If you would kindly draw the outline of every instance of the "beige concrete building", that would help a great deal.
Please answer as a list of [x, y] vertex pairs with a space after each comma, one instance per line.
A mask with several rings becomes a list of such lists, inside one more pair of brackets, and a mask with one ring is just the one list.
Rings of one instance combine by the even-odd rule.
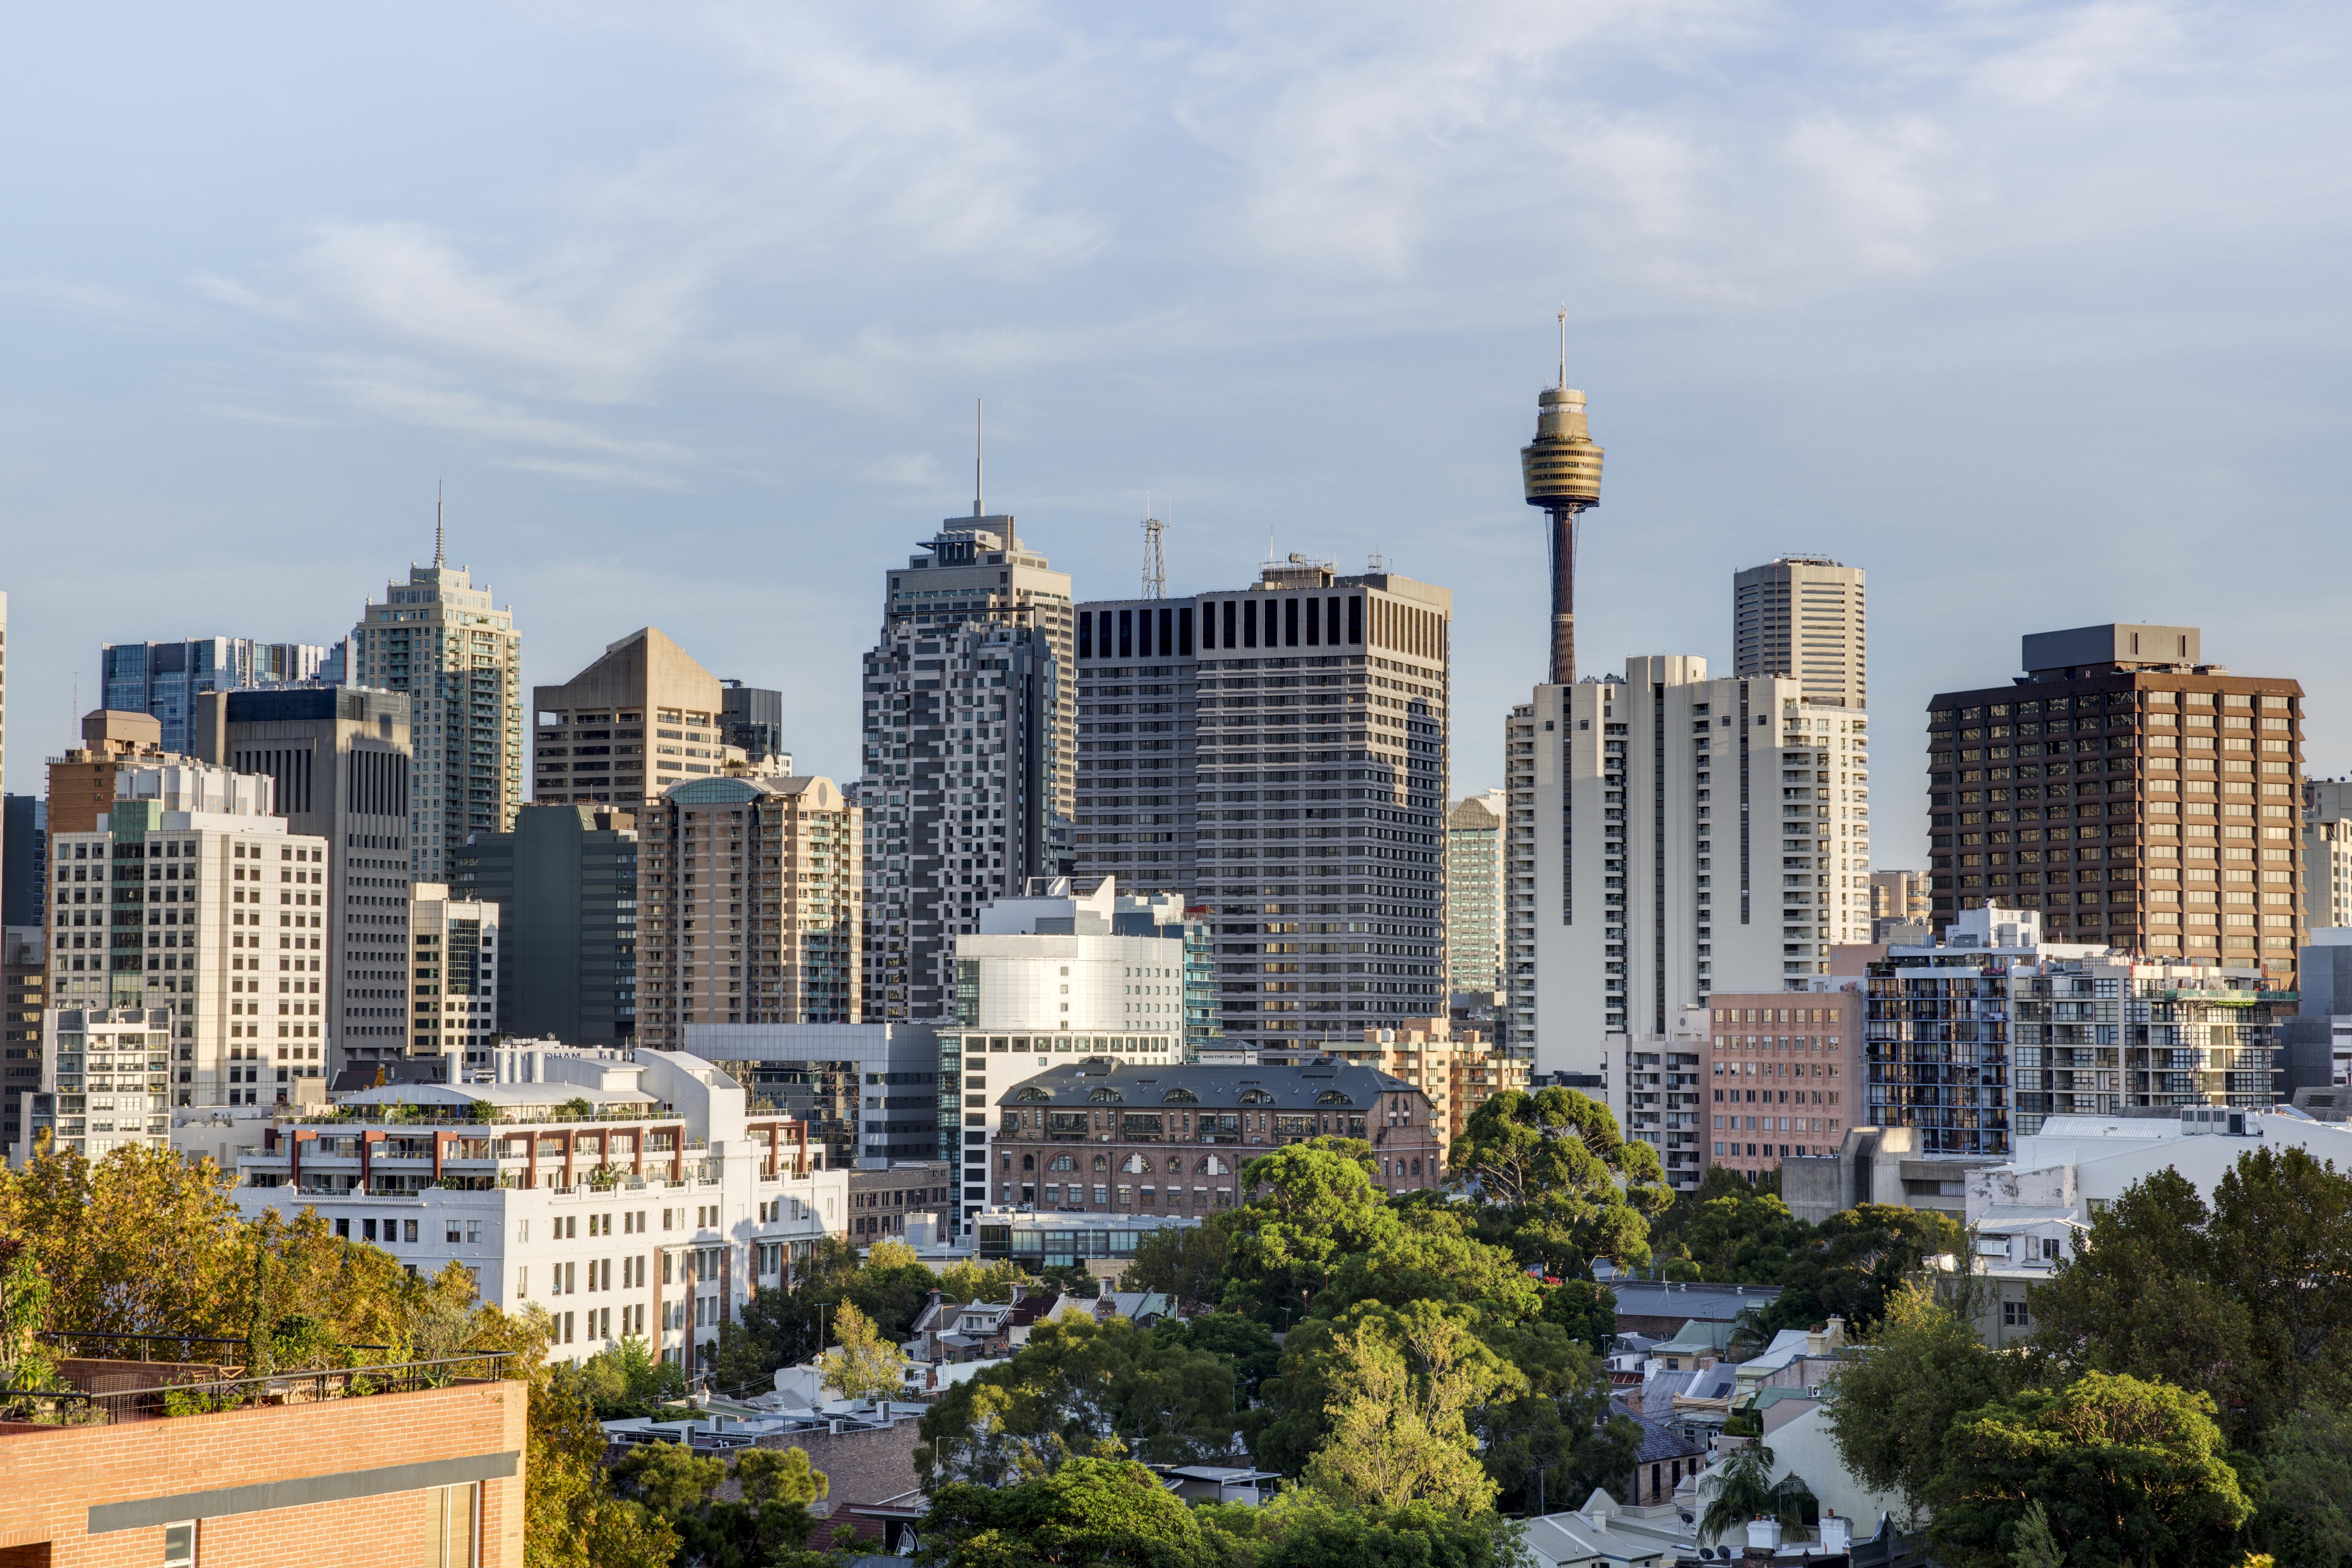
[[1869, 879], [1874, 940], [1880, 940], [1886, 924], [1926, 926], [1931, 920], [1930, 889], [1928, 875], [1923, 870], [1894, 869], [1871, 872]]
[[161, 721], [145, 713], [100, 709], [84, 715], [81, 721], [82, 745], [48, 761], [48, 830], [50, 834], [95, 832], [106, 822], [115, 798], [115, 773], [124, 763], [163, 761]]
[[1491, 993], [1500, 989], [1503, 972], [1503, 920], [1504, 864], [1502, 833], [1508, 801], [1503, 790], [1491, 790], [1459, 802], [1448, 815], [1445, 826], [1446, 962], [1449, 991]]
[[467, 1068], [486, 1070], [491, 1066], [490, 1049], [501, 1032], [498, 1005], [501, 907], [494, 902], [452, 898], [446, 884], [421, 883], [413, 886], [409, 924], [413, 953], [410, 981], [409, 1048], [412, 1056], [439, 1058], [463, 1054]]
[[1781, 675], [1797, 678], [1808, 704], [1854, 709], [1866, 708], [1864, 572], [1816, 556], [1788, 556], [1734, 574], [1734, 675], [1740, 677]]
[[861, 1016], [862, 815], [826, 777], [698, 779], [673, 785], [639, 814], [637, 1044], [656, 1050], [681, 1049], [688, 1024], [814, 1024], [859, 1022]]
[[722, 683], [657, 628], [644, 627], [609, 645], [602, 657], [566, 684], [533, 688], [535, 720], [533, 800], [540, 803], [635, 805], [691, 777], [726, 773]]
[[1408, 1020], [1407, 1026], [1392, 1029], [1365, 1029], [1360, 1037], [1331, 1041], [1324, 1053], [1352, 1067], [1368, 1067], [1413, 1086], [1428, 1099], [1441, 1148], [1463, 1133], [1478, 1107], [1501, 1090], [1528, 1089], [1528, 1065], [1475, 1031], [1456, 1031], [1446, 1018]]

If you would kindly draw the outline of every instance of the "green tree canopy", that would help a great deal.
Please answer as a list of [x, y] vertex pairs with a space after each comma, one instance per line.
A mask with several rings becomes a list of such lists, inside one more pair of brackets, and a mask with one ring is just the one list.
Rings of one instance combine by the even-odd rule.
[[1399, 1312], [1363, 1318], [1333, 1342], [1334, 1364], [1329, 1373], [1331, 1434], [1304, 1468], [1307, 1483], [1345, 1506], [1388, 1509], [1419, 1501], [1458, 1515], [1488, 1510], [1497, 1489], [1473, 1452], [1468, 1428], [1469, 1414], [1514, 1381], [1514, 1374], [1487, 1346], [1435, 1303], [1422, 1300]]
[[1284, 1146], [1247, 1163], [1240, 1176], [1248, 1202], [1217, 1219], [1229, 1239], [1224, 1306], [1279, 1328], [1312, 1311], [1315, 1302], [1349, 1259], [1363, 1253], [1398, 1224], [1373, 1179], [1370, 1146], [1355, 1139], [1318, 1138]]
[[1193, 1568], [1206, 1561], [1200, 1526], [1185, 1504], [1162, 1489], [1157, 1477], [1139, 1463], [1076, 1455], [1046, 1473], [1003, 1487], [958, 1481], [936, 1493], [919, 1532], [927, 1553], [949, 1568]]
[[1119, 1289], [1129, 1291], [1157, 1291], [1166, 1294], [1180, 1311], [1190, 1311], [1221, 1301], [1230, 1243], [1224, 1226], [1212, 1223], [1196, 1226], [1165, 1226], [1148, 1232], [1138, 1246], [1134, 1260], [1119, 1279]]
[[1531, 1095], [1516, 1089], [1497, 1093], [1479, 1106], [1448, 1152], [1448, 1180], [1457, 1188], [1474, 1191], [1492, 1206], [1507, 1243], [1520, 1260], [1564, 1278], [1583, 1277], [1594, 1257], [1608, 1257], [1622, 1266], [1643, 1266], [1650, 1260], [1647, 1216], [1664, 1210], [1674, 1198], [1654, 1150], [1647, 1143], [1624, 1139], [1608, 1108], [1573, 1090], [1550, 1087]]
[[2223, 1451], [2210, 1397], [2168, 1384], [2092, 1372], [2061, 1391], [2026, 1390], [1961, 1417], [1947, 1434], [1945, 1463], [1933, 1488], [1937, 1552], [1957, 1568], [2003, 1568], [2023, 1543], [2019, 1534], [2031, 1505], [2040, 1503], [2049, 1533], [2069, 1562], [2191, 1568], [2236, 1563], [2242, 1553], [2236, 1534], [2254, 1511]]
[[1836, 1375], [1836, 1395], [1825, 1408], [1841, 1457], [1851, 1471], [1875, 1490], [1901, 1493], [1914, 1517], [1923, 1516], [1941, 1467], [1947, 1434], [1959, 1416], [1992, 1403], [2014, 1387], [2016, 1366], [1989, 1350], [1968, 1325], [1919, 1289], [1906, 1289], [1893, 1298], [1866, 1354], [1843, 1367]]
[[1235, 1366], [1225, 1355], [1200, 1350], [1117, 1319], [1099, 1324], [1083, 1319], [1042, 1322], [1015, 1355], [955, 1385], [923, 1414], [916, 1468], [931, 1489], [963, 1479], [992, 1487], [1053, 1471], [1074, 1456], [1097, 1455], [1108, 1441], [1154, 1462], [1191, 1462], [1227, 1454], [1235, 1428]]

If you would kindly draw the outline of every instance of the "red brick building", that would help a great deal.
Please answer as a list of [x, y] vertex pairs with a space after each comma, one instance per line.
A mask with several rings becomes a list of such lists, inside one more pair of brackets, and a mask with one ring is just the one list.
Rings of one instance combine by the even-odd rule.
[[[311, 1400], [307, 1380], [297, 1374], [276, 1381], [287, 1404], [168, 1416], [152, 1401], [115, 1393], [93, 1402], [101, 1424], [58, 1426], [0, 1422], [0, 1568], [235, 1568], [304, 1564], [362, 1568], [522, 1568], [526, 1384], [487, 1378], [420, 1390]], [[153, 1366], [158, 1381], [174, 1369]]]
[[1751, 1176], [1776, 1168], [1783, 1157], [1834, 1154], [1860, 1114], [1864, 1095], [1864, 982], [1832, 979], [1819, 984], [1847, 988], [1803, 992], [1717, 993], [1707, 998], [1708, 1035], [1698, 1069], [1705, 1126], [1701, 1167], [1723, 1163]]
[[1393, 1194], [1438, 1185], [1444, 1151], [1427, 1097], [1408, 1083], [1375, 1069], [1328, 1062], [1302, 1067], [1137, 1066], [1094, 1058], [1041, 1074], [1010, 1089], [1000, 1100], [1001, 1124], [991, 1147], [991, 1196], [997, 1205], [1064, 1211], [1196, 1215], [1235, 1205], [1239, 1167], [1270, 1149], [1323, 1135], [1362, 1139], [1372, 1146], [1376, 1183]]

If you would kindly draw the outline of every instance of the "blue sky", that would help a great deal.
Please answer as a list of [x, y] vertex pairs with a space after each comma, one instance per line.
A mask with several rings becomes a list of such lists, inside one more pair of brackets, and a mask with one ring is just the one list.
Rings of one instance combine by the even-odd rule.
[[1133, 591], [1146, 493], [1171, 499], [1171, 588], [1238, 585], [1272, 542], [1358, 568], [1370, 552], [1456, 594], [1456, 788], [1498, 783], [1501, 716], [1540, 670], [1546, 639], [1538, 519], [1518, 501], [1517, 470], [1562, 301], [1609, 478], [1584, 538], [1579, 642], [1588, 672], [1652, 651], [1727, 657], [1729, 574], [1779, 552], [1820, 551], [1869, 569], [1879, 863], [1918, 857], [1921, 708], [1934, 689], [2007, 678], [2022, 632], [2115, 618], [2200, 623], [2209, 658], [2306, 683], [2315, 772], [2352, 767], [2344, 517], [2350, 12], [2339, 5], [1715, 4], [1698, 0], [1469, 5], [495, 5], [48, 8], [18, 15], [0, 75], [9, 216], [0, 226], [0, 587], [12, 595], [8, 788], [35, 790], [109, 639], [228, 634], [326, 642], [430, 543], [434, 484], [446, 482], [454, 556], [517, 608], [531, 681], [558, 681], [637, 625], [660, 625], [716, 672], [785, 689], [790, 739], [805, 770], [856, 774], [856, 655], [874, 635], [882, 571], [968, 497], [971, 400], [989, 399], [990, 498], [1091, 595]]

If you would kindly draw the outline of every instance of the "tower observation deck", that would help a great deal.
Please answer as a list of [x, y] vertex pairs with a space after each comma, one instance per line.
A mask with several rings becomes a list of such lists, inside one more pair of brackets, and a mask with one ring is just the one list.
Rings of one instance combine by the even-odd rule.
[[1527, 504], [1544, 509], [1549, 518], [1551, 588], [1551, 647], [1549, 679], [1553, 684], [1573, 684], [1575, 678], [1573, 587], [1577, 522], [1582, 511], [1599, 505], [1603, 450], [1588, 434], [1585, 395], [1565, 384], [1565, 310], [1560, 314], [1561, 349], [1559, 383], [1539, 393], [1538, 430], [1534, 440], [1522, 449], [1523, 481]]

